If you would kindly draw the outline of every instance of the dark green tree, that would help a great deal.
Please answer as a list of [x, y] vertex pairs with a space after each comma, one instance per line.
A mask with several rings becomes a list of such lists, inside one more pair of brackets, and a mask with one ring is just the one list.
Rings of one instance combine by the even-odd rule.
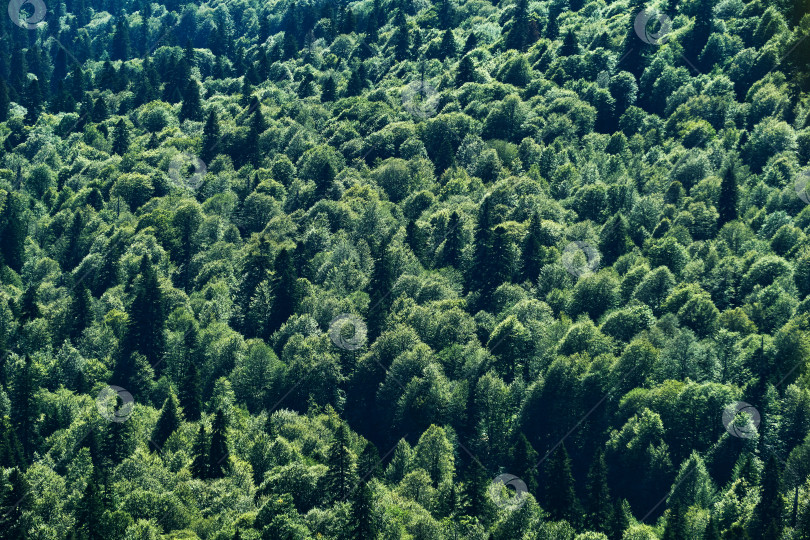
[[545, 507], [553, 519], [558, 520], [564, 519], [576, 527], [582, 514], [579, 501], [575, 493], [575, 485], [571, 468], [571, 462], [564, 444], [561, 444], [552, 455], [547, 467], [546, 476], [546, 490], [545, 497], [546, 503]]
[[214, 416], [212, 427], [211, 442], [209, 451], [208, 474], [211, 478], [223, 478], [229, 469], [229, 454], [227, 434], [227, 423], [225, 415], [222, 409], [218, 409]]
[[733, 161], [727, 164], [723, 173], [719, 198], [718, 203], [718, 214], [717, 227], [720, 228], [725, 224], [738, 218], [738, 212], [737, 208], [739, 195], [738, 194], [737, 165]]
[[203, 161], [207, 163], [211, 161], [220, 151], [221, 134], [219, 122], [215, 110], [211, 109], [204, 125], [201, 152], [200, 156]]
[[178, 409], [178, 401], [173, 391], [169, 395], [165, 400], [160, 411], [160, 415], [151, 435], [151, 442], [159, 449], [161, 449], [170, 435], [174, 433], [181, 425], [181, 418]]
[[209, 478], [209, 460], [210, 444], [208, 436], [204, 427], [201, 422], [192, 449], [192, 453], [193, 459], [190, 468], [193, 478], [204, 479]]
[[589, 469], [586, 490], [585, 508], [586, 514], [586, 525], [589, 529], [609, 534], [611, 524], [614, 518], [614, 504], [609, 491], [607, 469], [604, 453], [600, 451], [595, 456]]
[[377, 538], [377, 532], [372, 513], [373, 509], [372, 493], [370, 488], [366, 482], [363, 482], [355, 489], [351, 503], [350, 518], [350, 525], [351, 531], [349, 538], [356, 540], [369, 540]]
[[129, 130], [124, 119], [122, 117], [117, 123], [114, 130], [114, 137], [112, 145], [112, 150], [114, 154], [123, 155], [129, 150], [130, 142], [130, 135]]
[[356, 483], [355, 460], [354, 456], [349, 448], [349, 434], [345, 423], [341, 422], [338, 427], [330, 444], [327, 455], [327, 465], [328, 469], [324, 478], [327, 496], [330, 500], [339, 501], [345, 500], [351, 493]]

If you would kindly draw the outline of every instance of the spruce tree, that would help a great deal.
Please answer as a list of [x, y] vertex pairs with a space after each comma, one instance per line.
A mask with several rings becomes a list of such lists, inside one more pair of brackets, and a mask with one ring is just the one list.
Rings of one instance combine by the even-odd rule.
[[163, 296], [159, 283], [157, 273], [148, 255], [144, 255], [141, 260], [140, 269], [140, 275], [136, 280], [134, 287], [134, 297], [128, 311], [129, 320], [122, 346], [123, 362], [121, 366], [116, 365], [115, 380], [120, 381], [123, 387], [135, 376], [133, 363], [129, 358], [134, 352], [138, 352], [144, 356], [149, 364], [156, 365], [162, 358], [165, 347], [165, 337], [164, 333], [165, 315]]
[[604, 457], [604, 453], [600, 451], [594, 458], [589, 469], [586, 490], [586, 525], [589, 529], [606, 533], [610, 533], [610, 525], [613, 521], [614, 505], [609, 491], [606, 462]]
[[184, 412], [185, 417], [190, 421], [196, 421], [200, 419], [202, 411], [202, 394], [200, 377], [196, 362], [192, 361], [187, 361], [179, 392], [179, 400]]
[[363, 482], [354, 492], [351, 504], [350, 517], [350, 526], [351, 530], [349, 538], [356, 540], [370, 540], [377, 537], [377, 533], [372, 514], [373, 510], [372, 492], [367, 483]]
[[541, 218], [536, 212], [532, 217], [530, 221], [527, 233], [524, 239], [521, 253], [522, 269], [521, 278], [534, 284], [538, 278], [541, 269], [544, 263], [545, 252], [542, 240]]
[[169, 395], [165, 400], [160, 411], [160, 415], [151, 435], [151, 440], [159, 449], [162, 448], [169, 436], [175, 432], [180, 427], [181, 423], [180, 414], [178, 410], [178, 401], [173, 391]]
[[130, 135], [129, 130], [123, 118], [116, 123], [112, 148], [113, 153], [119, 155], [124, 155], [129, 150], [130, 140]]
[[530, 31], [528, 8], [528, 0], [518, 0], [512, 20], [510, 28], [504, 39], [504, 44], [507, 49], [525, 50], [526, 46], [530, 43]]
[[727, 223], [737, 219], [738, 215], [737, 207], [739, 198], [738, 193], [737, 165], [733, 160], [727, 164], [723, 173], [717, 210], [719, 215], [717, 223], [718, 229]]
[[683, 509], [680, 503], [676, 502], [669, 510], [668, 508], [666, 519], [666, 525], [664, 531], [663, 540], [688, 540], [687, 525]]
[[295, 311], [297, 302], [296, 286], [297, 282], [297, 273], [294, 264], [292, 254], [286, 249], [282, 249], [276, 257], [274, 265], [274, 272], [271, 284], [274, 297], [272, 310], [268, 327], [267, 337], [281, 327]]
[[524, 481], [529, 492], [536, 497], [538, 496], [537, 464], [539, 455], [524, 434], [521, 432], [515, 445], [511, 451], [512, 463], [514, 474]]
[[779, 465], [774, 456], [771, 455], [765, 465], [760, 486], [760, 500], [754, 510], [752, 530], [754, 540], [762, 540], [780, 538], [784, 527], [784, 502], [780, 491], [781, 487], [781, 481]]
[[321, 84], [321, 102], [331, 102], [335, 101], [336, 97], [336, 82], [334, 76], [328, 75], [322, 79]]
[[461, 86], [465, 83], [475, 81], [475, 67], [472, 59], [469, 55], [465, 54], [460, 61], [456, 71], [455, 82], [456, 86]]
[[549, 461], [546, 477], [546, 503], [545, 507], [554, 520], [566, 520], [574, 526], [578, 526], [578, 522], [581, 515], [580, 505], [574, 490], [574, 481], [571, 468], [571, 462], [564, 444], [561, 444], [556, 450]]
[[202, 109], [199, 85], [195, 79], [190, 79], [184, 88], [182, 94], [183, 99], [179, 115], [179, 120], [182, 121], [187, 119], [194, 120], [201, 120], [203, 113]]
[[201, 154], [201, 159], [207, 163], [213, 159], [217, 153], [220, 143], [221, 133], [218, 119], [215, 111], [212, 109], [209, 114], [203, 128], [203, 132]]
[[612, 265], [619, 257], [632, 249], [632, 242], [629, 235], [629, 228], [625, 219], [619, 212], [611, 218], [603, 227], [600, 233], [599, 245], [599, 249], [602, 261], [606, 265]]
[[355, 483], [355, 459], [349, 448], [348, 429], [345, 424], [341, 421], [334, 435], [327, 454], [327, 465], [328, 469], [325, 476], [325, 485], [330, 498], [334, 501], [341, 501], [346, 499], [354, 489]]
[[209, 454], [210, 446], [208, 437], [204, 427], [201, 422], [195, 440], [192, 447], [192, 451], [193, 459], [190, 468], [193, 477], [199, 479], [205, 479], [209, 477]]
[[89, 540], [101, 540], [106, 537], [103, 533], [102, 519], [104, 512], [104, 507], [102, 494], [97, 483], [97, 476], [94, 471], [90, 476], [76, 511], [76, 525], [80, 532], [82, 538]]
[[0, 79], [0, 122], [3, 122], [7, 120], [10, 106], [10, 100], [8, 88], [4, 80]]
[[462, 229], [459, 215], [455, 210], [451, 215], [447, 225], [447, 233], [444, 245], [442, 260], [443, 265], [457, 267], [461, 258], [461, 252], [463, 247], [462, 242]]
[[229, 458], [228, 460], [227, 425], [226, 418], [222, 409], [218, 409], [215, 414], [212, 426], [211, 442], [209, 452], [208, 475], [212, 478], [222, 478], [228, 470]]
[[0, 538], [9, 539], [26, 538], [23, 520], [23, 512], [29, 507], [32, 496], [29, 485], [20, 469], [15, 466], [8, 474], [8, 486], [0, 486], [0, 529]]

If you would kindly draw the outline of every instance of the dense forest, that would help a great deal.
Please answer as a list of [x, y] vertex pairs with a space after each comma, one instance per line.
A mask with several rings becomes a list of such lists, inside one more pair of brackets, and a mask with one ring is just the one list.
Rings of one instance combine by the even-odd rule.
[[26, 539], [809, 540], [810, 517], [810, 0], [387, 0], [166, 0], [12, 0], [0, 23], [0, 539]]

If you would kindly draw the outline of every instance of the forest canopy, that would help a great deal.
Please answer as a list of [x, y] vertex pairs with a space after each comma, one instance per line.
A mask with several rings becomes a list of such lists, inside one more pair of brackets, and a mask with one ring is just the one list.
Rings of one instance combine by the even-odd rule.
[[0, 539], [173, 539], [810, 540], [810, 0], [660, 0], [646, 4], [636, 0], [244, 0], [153, 3], [141, 0], [12, 0], [0, 23]]

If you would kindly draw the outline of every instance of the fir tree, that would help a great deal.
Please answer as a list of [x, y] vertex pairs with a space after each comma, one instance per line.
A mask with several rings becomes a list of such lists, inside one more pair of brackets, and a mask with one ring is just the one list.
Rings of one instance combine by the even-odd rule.
[[228, 456], [229, 453], [227, 439], [227, 424], [225, 416], [221, 408], [215, 414], [212, 426], [211, 442], [209, 451], [208, 474], [210, 478], [222, 478], [228, 470], [229, 461]]
[[677, 502], [667, 511], [666, 524], [664, 531], [663, 540], [688, 540], [687, 525], [683, 509], [679, 502]]
[[182, 121], [187, 119], [194, 120], [201, 120], [203, 115], [199, 85], [195, 79], [189, 80], [182, 93], [183, 99], [179, 115], [179, 120]]
[[217, 153], [220, 142], [221, 135], [219, 123], [216, 113], [212, 108], [203, 127], [203, 133], [201, 153], [201, 159], [206, 163], [211, 161]]
[[762, 540], [780, 538], [784, 527], [784, 502], [780, 491], [781, 487], [780, 469], [775, 457], [771, 455], [765, 465], [760, 486], [760, 500], [754, 510], [752, 529], [752, 535], [755, 540]]
[[181, 420], [178, 408], [178, 403], [177, 398], [173, 392], [170, 392], [169, 396], [165, 399], [160, 412], [160, 415], [151, 435], [151, 440], [159, 449], [162, 448], [169, 436], [175, 432], [181, 425]]
[[588, 474], [588, 480], [586, 488], [586, 526], [590, 529], [606, 533], [610, 533], [610, 525], [613, 521], [613, 502], [609, 491], [606, 464], [603, 452], [599, 452], [592, 462]]
[[200, 424], [192, 449], [193, 459], [190, 468], [193, 478], [204, 479], [209, 478], [209, 459], [210, 443], [206, 432], [204, 426]]
[[329, 497], [336, 501], [341, 501], [346, 499], [355, 487], [355, 459], [348, 446], [348, 430], [345, 424], [341, 422], [336, 431], [327, 453], [327, 471], [324, 479]]
[[202, 411], [202, 397], [201, 384], [198, 369], [195, 361], [187, 361], [185, 370], [182, 381], [180, 385], [179, 397], [180, 403], [183, 408], [184, 414], [189, 421], [196, 421], [200, 419]]
[[23, 512], [28, 508], [32, 496], [28, 483], [19, 468], [15, 467], [8, 474], [8, 486], [0, 486], [0, 532], [0, 538], [15, 539], [23, 539], [27, 537], [23, 521]]
[[373, 510], [372, 492], [367, 483], [363, 482], [354, 492], [354, 496], [352, 500], [350, 514], [351, 531], [349, 538], [357, 540], [367, 540], [377, 538], [377, 533], [372, 514]]
[[102, 519], [104, 512], [103, 498], [97, 483], [97, 475], [93, 473], [89, 478], [83, 494], [76, 511], [76, 524], [80, 531], [82, 538], [90, 540], [101, 540], [106, 537], [103, 533]]
[[119, 155], [123, 155], [128, 151], [130, 143], [130, 137], [129, 130], [123, 118], [116, 123], [114, 134], [114, 138], [112, 146], [113, 153]]
[[576, 527], [581, 514], [580, 505], [574, 490], [574, 481], [571, 469], [571, 463], [564, 444], [561, 444], [554, 453], [547, 467], [546, 496], [546, 508], [554, 520], [564, 519]]
[[717, 223], [718, 229], [727, 223], [737, 219], [738, 191], [737, 168], [736, 162], [731, 161], [725, 168], [722, 178], [717, 210], [719, 215]]

